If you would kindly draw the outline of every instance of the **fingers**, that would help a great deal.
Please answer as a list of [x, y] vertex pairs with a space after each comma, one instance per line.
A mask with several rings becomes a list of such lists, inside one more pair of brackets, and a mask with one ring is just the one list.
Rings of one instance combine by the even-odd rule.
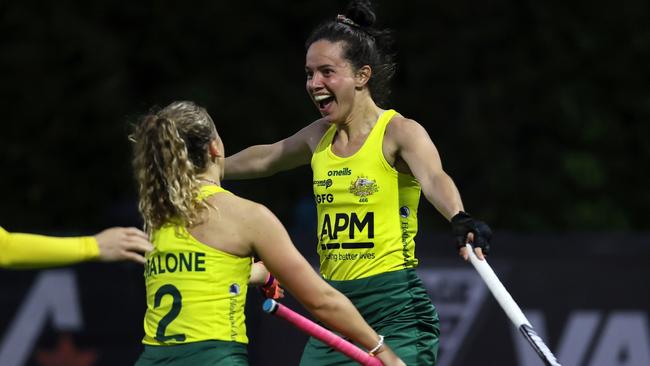
[[125, 231], [127, 235], [125, 239], [125, 246], [122, 252], [123, 259], [128, 260], [145, 265], [146, 261], [142, 253], [147, 253], [153, 250], [153, 245], [148, 240], [148, 236], [141, 231], [135, 228], [126, 228]]
[[477, 256], [479, 260], [484, 260], [485, 258], [484, 254], [483, 253], [482, 248], [478, 247], [475, 247], [474, 250], [475, 255]]
[[139, 237], [145, 240], [148, 240], [148, 235], [142, 231], [134, 227], [130, 227], [126, 228], [123, 228], [127, 235], [138, 237]]
[[133, 252], [126, 251], [122, 253], [123, 259], [135, 262], [140, 264], [143, 265], [146, 263], [145, 257], [143, 255]]
[[145, 253], [153, 250], [153, 245], [149, 242], [149, 238], [147, 234], [140, 230], [134, 227], [129, 227], [127, 228], [118, 228], [124, 236], [122, 238], [123, 245], [122, 247], [129, 251], [134, 251], [142, 253]]
[[459, 250], [459, 254], [463, 259], [465, 261], [469, 261], [469, 255], [468, 251], [466, 247], [460, 247]]
[[126, 238], [127, 249], [131, 251], [135, 251], [145, 253], [149, 252], [153, 250], [153, 245], [145, 238], [138, 236], [134, 236]]
[[126, 228], [120, 227], [114, 227], [105, 230], [95, 235], [99, 249], [99, 260], [111, 262], [122, 260], [128, 260], [140, 263], [146, 263], [143, 254], [153, 250], [153, 245], [149, 242], [148, 237], [145, 233], [140, 230], [133, 227]]
[[[462, 246], [459, 250], [459, 254], [465, 261], [469, 261], [469, 252], [467, 248]], [[479, 260], [485, 260], [485, 256], [481, 247], [474, 247], [474, 253]]]
[[[462, 245], [459, 250], [459, 254], [463, 259], [465, 262], [469, 261], [469, 253], [465, 245]], [[465, 243], [473, 243], [474, 239], [474, 234], [471, 232], [469, 232], [465, 241]]]
[[[465, 261], [469, 261], [469, 252], [465, 246], [461, 246], [459, 249], [459, 254]], [[473, 247], [474, 249], [474, 253], [480, 261], [481, 260], [485, 260], [485, 256], [487, 256], [483, 253], [483, 249], [480, 247]], [[467, 243], [472, 244], [474, 241], [474, 234], [470, 232], [470, 233], [467, 234]]]

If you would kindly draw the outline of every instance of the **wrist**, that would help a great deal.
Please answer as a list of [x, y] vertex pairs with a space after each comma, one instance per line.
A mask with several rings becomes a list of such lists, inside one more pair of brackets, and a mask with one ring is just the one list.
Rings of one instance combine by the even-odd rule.
[[452, 223], [460, 219], [471, 218], [471, 215], [466, 212], [462, 210], [459, 211], [451, 217], [450, 222]]
[[93, 236], [91, 237], [82, 237], [81, 239], [85, 254], [86, 258], [90, 260], [100, 260], [102, 252], [97, 236]]
[[265, 287], [271, 285], [275, 280], [274, 276], [269, 272], [268, 272], [267, 276], [263, 284], [262, 283], [262, 287]]
[[376, 356], [376, 355], [384, 350], [384, 337], [383, 335], [379, 335], [379, 339], [375, 347], [369, 350], [368, 353], [371, 356]]

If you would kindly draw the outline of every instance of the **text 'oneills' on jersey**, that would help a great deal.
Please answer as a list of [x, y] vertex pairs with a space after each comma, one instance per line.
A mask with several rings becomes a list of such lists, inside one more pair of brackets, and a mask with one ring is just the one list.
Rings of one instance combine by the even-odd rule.
[[352, 170], [346, 167], [341, 169], [335, 170], [329, 170], [327, 174], [329, 177], [334, 176], [345, 176], [352, 175]]

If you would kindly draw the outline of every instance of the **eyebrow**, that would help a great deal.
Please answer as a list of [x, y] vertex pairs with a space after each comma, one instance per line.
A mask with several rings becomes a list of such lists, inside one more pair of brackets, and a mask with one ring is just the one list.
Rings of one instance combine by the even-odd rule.
[[[318, 66], [317, 65], [316, 69], [331, 68], [335, 68], [336, 66], [337, 65], [329, 64], [326, 64]], [[313, 70], [306, 65], [305, 65], [305, 71], [310, 71]]]

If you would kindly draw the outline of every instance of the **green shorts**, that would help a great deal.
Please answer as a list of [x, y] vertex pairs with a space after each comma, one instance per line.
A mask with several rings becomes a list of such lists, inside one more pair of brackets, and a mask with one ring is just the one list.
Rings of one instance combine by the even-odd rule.
[[248, 366], [248, 358], [246, 345], [241, 343], [221, 341], [214, 340], [167, 346], [157, 346], [145, 345], [144, 350], [135, 364], [135, 366], [191, 366], [202, 365], [211, 366], [215, 365], [224, 366]]
[[[414, 269], [393, 271], [362, 279], [347, 281], [328, 281], [331, 285], [349, 298], [372, 328], [378, 333], [385, 336], [385, 341], [407, 365], [435, 365], [438, 351], [439, 327], [438, 314]], [[358, 365], [351, 359], [314, 338], [310, 338], [304, 350], [300, 364], [301, 366]]]

